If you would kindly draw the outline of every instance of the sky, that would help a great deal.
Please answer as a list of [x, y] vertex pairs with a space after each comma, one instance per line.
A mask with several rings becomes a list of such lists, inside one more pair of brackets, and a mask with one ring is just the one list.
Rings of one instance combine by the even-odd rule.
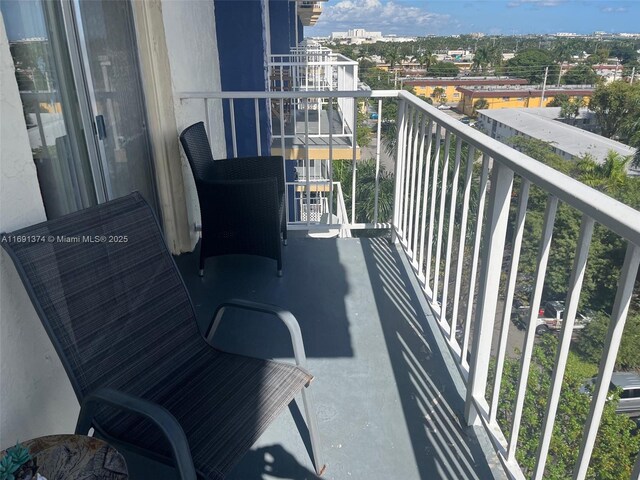
[[605, 0], [458, 0], [440, 1], [418, 0], [328, 0], [323, 6], [323, 12], [315, 27], [305, 27], [305, 36], [323, 36], [335, 31], [344, 31], [355, 28], [363, 28], [369, 31], [380, 31], [384, 34], [419, 36], [430, 35], [446, 35], [478, 32], [507, 35], [516, 34], [570, 32], [584, 34], [596, 31], [640, 33], [640, 0], [627, 1]]

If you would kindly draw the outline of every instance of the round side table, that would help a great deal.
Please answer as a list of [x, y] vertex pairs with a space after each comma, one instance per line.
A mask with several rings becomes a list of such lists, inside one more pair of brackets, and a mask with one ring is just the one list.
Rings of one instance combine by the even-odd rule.
[[[128, 473], [126, 463], [122, 455], [107, 443], [97, 438], [77, 435], [51, 435], [21, 442], [37, 460], [39, 474], [43, 476], [48, 480], [128, 480]], [[0, 453], [0, 458], [5, 455], [4, 451]]]

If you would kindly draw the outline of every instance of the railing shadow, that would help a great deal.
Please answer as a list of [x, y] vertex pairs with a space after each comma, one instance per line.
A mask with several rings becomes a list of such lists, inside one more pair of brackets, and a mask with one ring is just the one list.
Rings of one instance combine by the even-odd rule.
[[461, 478], [482, 480], [493, 477], [486, 457], [472, 428], [466, 426], [463, 419], [464, 401], [451, 376], [459, 374], [445, 360], [434, 336], [440, 334], [434, 319], [426, 318], [398, 251], [382, 238], [362, 240], [364, 256], [382, 324], [382, 328], [417, 466], [421, 478]]

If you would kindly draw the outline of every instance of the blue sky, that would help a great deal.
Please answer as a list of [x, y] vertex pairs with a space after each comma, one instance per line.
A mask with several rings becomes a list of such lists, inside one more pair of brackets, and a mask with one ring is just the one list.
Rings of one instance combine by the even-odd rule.
[[640, 0], [626, 1], [604, 0], [459, 0], [439, 1], [417, 0], [330, 0], [323, 4], [323, 13], [315, 27], [306, 27], [305, 35], [314, 36], [326, 35], [333, 31], [343, 31], [353, 28], [364, 28], [371, 31], [380, 31], [384, 34], [390, 33], [410, 35], [425, 35], [430, 34], [443, 35], [476, 32], [491, 34], [555, 33], [560, 32], [591, 33], [595, 31], [618, 32], [640, 32]]

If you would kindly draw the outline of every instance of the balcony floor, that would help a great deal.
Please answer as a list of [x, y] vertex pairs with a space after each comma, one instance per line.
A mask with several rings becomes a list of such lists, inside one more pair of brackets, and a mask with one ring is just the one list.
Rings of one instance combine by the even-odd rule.
[[[309, 369], [316, 377], [311, 388], [318, 416], [322, 461], [327, 464], [325, 479], [409, 480], [433, 478], [476, 479], [502, 478], [502, 471], [482, 429], [465, 427], [462, 421], [464, 405], [461, 380], [445, 345], [437, 336], [437, 327], [415, 280], [402, 254], [384, 239], [313, 239], [293, 231], [288, 246], [284, 248], [284, 276], [278, 279], [274, 261], [257, 257], [231, 256], [208, 259], [204, 279], [197, 277], [197, 253], [181, 255], [177, 260], [195, 304], [201, 327], [207, 324], [215, 306], [224, 299], [236, 297], [276, 304], [291, 310], [300, 323], [307, 351]], [[316, 478], [305, 445], [295, 425], [302, 420], [298, 410], [294, 408], [281, 414], [236, 468], [230, 478], [240, 480], [283, 478], [302, 479]], [[230, 351], [291, 361], [292, 354], [286, 328], [265, 316], [239, 316], [230, 311], [216, 336], [216, 345]], [[138, 477], [136, 464], [131, 464], [132, 478], [150, 478], [148, 468]], [[153, 478], [175, 478], [168, 470], [160, 471]], [[274, 461], [268, 467], [265, 459]]]

